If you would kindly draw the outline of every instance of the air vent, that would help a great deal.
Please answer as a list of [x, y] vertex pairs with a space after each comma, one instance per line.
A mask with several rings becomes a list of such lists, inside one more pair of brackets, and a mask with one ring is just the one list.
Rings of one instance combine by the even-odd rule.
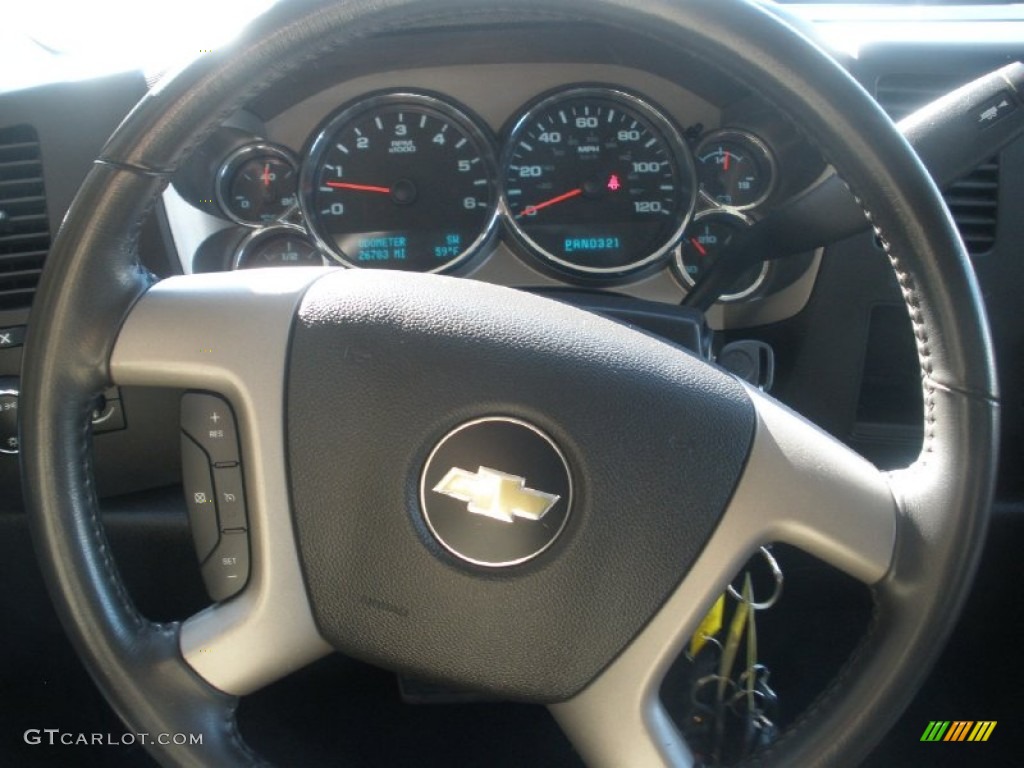
[[50, 245], [50, 237], [38, 138], [32, 126], [16, 126], [0, 130], [0, 310], [22, 308], [30, 306]]
[[[986, 253], [994, 247], [996, 237], [998, 205], [999, 161], [998, 156], [983, 164], [967, 176], [947, 187], [943, 194], [960, 231], [968, 251], [972, 256]], [[881, 77], [877, 83], [876, 98], [885, 111], [897, 121], [939, 96], [970, 81], [970, 76], [952, 76], [936, 74], [895, 74]]]

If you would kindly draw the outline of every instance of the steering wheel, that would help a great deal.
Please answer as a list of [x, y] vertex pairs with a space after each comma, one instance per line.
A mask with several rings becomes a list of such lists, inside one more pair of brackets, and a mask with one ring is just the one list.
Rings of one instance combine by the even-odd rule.
[[[871, 586], [876, 607], [869, 631], [837, 678], [797, 722], [752, 762], [807, 766], [855, 763], [901, 713], [943, 644], [968, 589], [984, 536], [994, 480], [997, 422], [995, 379], [986, 321], [970, 264], [936, 189], [912, 151], [868, 95], [820, 49], [758, 5], [744, 0], [633, 3], [628, 0], [378, 0], [340, 3], [283, 3], [261, 18], [229, 49], [203, 57], [145, 97], [104, 148], [71, 207], [50, 255], [33, 310], [23, 367], [22, 427], [24, 482], [39, 558], [63, 623], [101, 690], [132, 731], [204, 734], [203, 744], [147, 745], [165, 765], [250, 765], [260, 760], [241, 740], [234, 720], [238, 698], [336, 649], [387, 667], [520, 700], [544, 703], [591, 766], [691, 765], [694, 757], [658, 699], [659, 682], [715, 598], [758, 546], [774, 540], [795, 544]], [[709, 60], [786, 112], [850, 185], [893, 262], [916, 334], [924, 392], [925, 447], [913, 467], [886, 475], [782, 405], [689, 354], [612, 321], [510, 289], [438, 276], [317, 269], [176, 277], [156, 283], [139, 266], [136, 250], [140, 225], [183, 160], [224, 119], [275, 82], [329, 53], [369, 37], [433, 27], [521, 22], [585, 22], [630, 31]], [[180, 623], [156, 624], [139, 615], [128, 596], [104, 538], [93, 480], [88, 418], [94, 397], [108, 385], [177, 387], [220, 393], [237, 416], [248, 508], [252, 575], [243, 592]], [[420, 509], [431, 467], [456, 470], [543, 453], [542, 474], [563, 522], [487, 520], [445, 543]], [[468, 547], [543, 528], [544, 548], [503, 567], [480, 567], [458, 556]], [[527, 476], [518, 490], [546, 490]]]

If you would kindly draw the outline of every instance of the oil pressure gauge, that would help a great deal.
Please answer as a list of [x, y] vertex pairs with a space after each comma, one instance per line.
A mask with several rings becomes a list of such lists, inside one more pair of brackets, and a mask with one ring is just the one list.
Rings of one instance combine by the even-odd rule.
[[260, 143], [247, 145], [235, 151], [226, 158], [218, 173], [217, 188], [218, 202], [222, 211], [235, 222], [247, 225], [265, 225], [281, 220], [297, 207], [297, 165], [289, 151], [275, 145]]

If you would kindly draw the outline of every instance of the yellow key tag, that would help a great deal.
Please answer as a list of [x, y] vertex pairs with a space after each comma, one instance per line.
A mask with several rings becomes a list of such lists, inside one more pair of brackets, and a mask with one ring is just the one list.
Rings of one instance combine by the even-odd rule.
[[720, 631], [723, 625], [725, 598], [724, 594], [717, 599], [703, 619], [689, 642], [689, 654], [695, 657], [706, 644], [708, 638], [713, 637]]

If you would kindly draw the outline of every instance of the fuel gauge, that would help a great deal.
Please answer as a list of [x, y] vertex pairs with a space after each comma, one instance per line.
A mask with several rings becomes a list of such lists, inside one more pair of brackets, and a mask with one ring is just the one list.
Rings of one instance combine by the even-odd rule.
[[767, 146], [758, 137], [744, 131], [730, 129], [712, 132], [700, 142], [695, 153], [701, 192], [708, 200], [721, 206], [739, 210], [754, 208], [768, 198], [775, 184], [775, 160]]
[[281, 225], [254, 231], [243, 240], [236, 253], [233, 263], [233, 269], [245, 269], [269, 267], [311, 266], [324, 266], [324, 258], [303, 229], [289, 225]]

